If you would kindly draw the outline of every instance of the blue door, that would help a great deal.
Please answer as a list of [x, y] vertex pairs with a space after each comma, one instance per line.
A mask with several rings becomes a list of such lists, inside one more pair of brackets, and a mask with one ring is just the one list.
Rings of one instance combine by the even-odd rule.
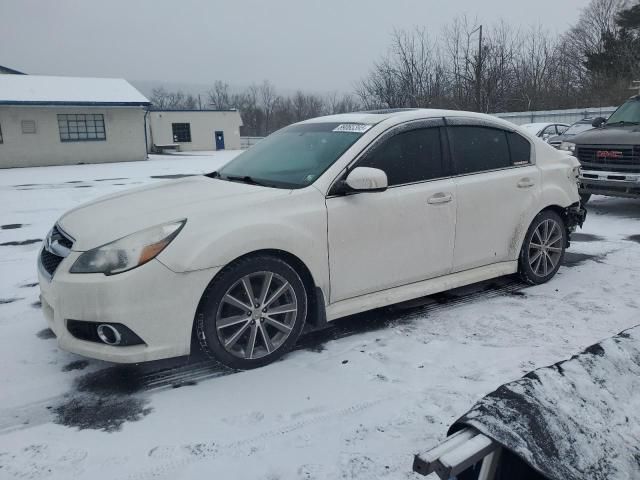
[[216, 150], [223, 150], [225, 149], [224, 138], [224, 132], [222, 131], [215, 131], [215, 140]]

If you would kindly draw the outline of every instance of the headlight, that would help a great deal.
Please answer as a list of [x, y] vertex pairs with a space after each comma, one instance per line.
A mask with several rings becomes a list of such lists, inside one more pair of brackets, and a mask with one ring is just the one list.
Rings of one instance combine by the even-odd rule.
[[182, 220], [174, 222], [156, 226], [137, 232], [102, 246], [85, 252], [78, 258], [70, 269], [70, 273], [102, 273], [110, 275], [124, 272], [140, 266], [156, 257], [177, 235], [187, 221]]
[[576, 144], [575, 143], [563, 141], [560, 146], [560, 150], [568, 151], [569, 152], [573, 154], [575, 151]]

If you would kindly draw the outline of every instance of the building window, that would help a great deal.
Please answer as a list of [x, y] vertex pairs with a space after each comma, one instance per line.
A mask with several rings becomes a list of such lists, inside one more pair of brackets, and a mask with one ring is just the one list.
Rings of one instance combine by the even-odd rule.
[[191, 142], [190, 123], [172, 123], [173, 141], [177, 143], [186, 143]]
[[90, 141], [102, 141], [106, 140], [104, 118], [102, 114], [57, 114], [60, 137], [60, 141], [65, 142]]
[[36, 132], [36, 124], [34, 120], [22, 120], [21, 123], [22, 133], [25, 134], [35, 134]]

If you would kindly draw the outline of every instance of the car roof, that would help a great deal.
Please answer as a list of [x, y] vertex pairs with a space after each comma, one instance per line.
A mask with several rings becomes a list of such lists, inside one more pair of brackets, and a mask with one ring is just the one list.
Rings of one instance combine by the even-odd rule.
[[473, 112], [454, 110], [434, 109], [406, 108], [404, 109], [392, 109], [374, 110], [331, 115], [313, 118], [300, 122], [301, 124], [316, 123], [359, 123], [375, 125], [386, 120], [392, 120], [396, 123], [400, 123], [406, 121], [431, 118], [452, 117], [457, 117], [474, 118], [479, 120], [490, 121], [508, 128], [515, 129], [517, 126], [507, 121], [491, 115]]

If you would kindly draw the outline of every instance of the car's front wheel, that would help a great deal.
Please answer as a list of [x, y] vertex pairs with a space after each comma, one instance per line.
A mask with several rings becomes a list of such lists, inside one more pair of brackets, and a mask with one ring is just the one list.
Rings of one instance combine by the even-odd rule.
[[533, 284], [540, 284], [548, 281], [555, 275], [563, 259], [567, 242], [567, 234], [564, 222], [556, 212], [549, 210], [545, 210], [537, 215], [530, 226], [523, 244], [519, 259], [519, 274], [527, 282]]
[[200, 345], [209, 356], [232, 368], [239, 369], [250, 369], [271, 363], [293, 347], [304, 325], [307, 313], [307, 296], [304, 284], [294, 268], [279, 258], [265, 255], [241, 259], [225, 268], [208, 287], [201, 302], [196, 322], [196, 332]]

